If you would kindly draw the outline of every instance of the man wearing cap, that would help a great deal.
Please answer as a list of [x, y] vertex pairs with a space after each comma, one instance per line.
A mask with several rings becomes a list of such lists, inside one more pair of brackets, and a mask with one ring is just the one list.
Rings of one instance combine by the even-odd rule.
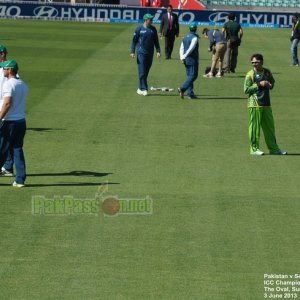
[[272, 74], [268, 69], [263, 67], [263, 56], [260, 54], [253, 54], [251, 57], [251, 62], [253, 67], [254, 68], [247, 73], [244, 83], [244, 91], [248, 96], [249, 126], [250, 155], [264, 155], [264, 152], [260, 150], [259, 146], [260, 134], [260, 127], [263, 130], [266, 144], [271, 154], [280, 155], [285, 155], [288, 153], [282, 150], [278, 147], [275, 135], [275, 129], [274, 122], [270, 100], [270, 90], [274, 88], [275, 81]]
[[132, 41], [130, 57], [134, 59], [137, 55], [137, 61], [139, 80], [139, 87], [136, 92], [140, 95], [147, 96], [148, 94], [148, 85], [147, 80], [150, 69], [152, 65], [153, 57], [155, 47], [157, 54], [157, 58], [160, 58], [160, 48], [158, 36], [156, 28], [152, 26], [152, 22], [153, 16], [150, 14], [145, 14], [143, 18], [144, 22], [143, 26], [138, 26], [135, 31]]
[[[9, 153], [7, 159], [3, 166], [0, 166], [1, 167], [0, 176], [13, 176], [13, 158]], [[3, 69], [0, 64], [0, 106], [3, 101], [2, 98], [2, 90], [4, 83], [7, 79], [8, 78], [4, 77], [4, 73]], [[7, 53], [8, 55], [7, 49], [4, 45], [0, 45], [0, 63], [2, 63], [7, 60]]]
[[204, 75], [203, 76], [203, 77], [208, 78], [212, 78], [214, 75], [215, 68], [218, 61], [219, 61], [218, 71], [215, 77], [219, 78], [223, 76], [222, 71], [224, 57], [227, 47], [227, 42], [223, 34], [217, 29], [209, 30], [208, 28], [204, 28], [202, 33], [203, 33], [204, 38], [210, 39], [209, 40], [209, 44], [208, 51], [213, 53], [212, 58], [212, 62], [210, 72]]
[[178, 90], [181, 99], [184, 99], [184, 94], [186, 91], [188, 95], [188, 99], [195, 99], [198, 97], [194, 93], [194, 89], [193, 82], [197, 79], [198, 75], [199, 53], [199, 38], [196, 33], [197, 29], [197, 24], [193, 21], [189, 26], [190, 31], [183, 39], [180, 48], [180, 60], [185, 66], [187, 78], [186, 80]]
[[29, 90], [26, 84], [21, 79], [17, 78], [18, 66], [17, 62], [14, 60], [6, 60], [0, 64], [3, 68], [4, 76], [8, 79], [4, 84], [2, 90], [2, 100], [0, 104], [0, 166], [2, 166], [6, 159], [9, 152], [12, 156], [13, 155], [16, 168], [16, 178], [13, 184], [14, 187], [24, 187], [26, 177], [25, 160], [23, 150], [23, 142], [26, 130], [25, 111], [26, 97]]

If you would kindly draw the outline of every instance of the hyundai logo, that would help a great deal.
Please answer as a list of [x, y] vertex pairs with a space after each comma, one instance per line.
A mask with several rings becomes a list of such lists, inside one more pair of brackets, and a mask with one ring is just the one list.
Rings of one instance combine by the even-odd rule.
[[214, 22], [223, 22], [227, 21], [227, 17], [229, 13], [230, 12], [218, 12], [216, 13], [212, 13], [214, 14], [209, 15], [209, 21]]
[[38, 17], [54, 17], [58, 16], [59, 13], [57, 9], [53, 7], [49, 6], [39, 6], [41, 7], [36, 7], [33, 12], [34, 12], [34, 15]]

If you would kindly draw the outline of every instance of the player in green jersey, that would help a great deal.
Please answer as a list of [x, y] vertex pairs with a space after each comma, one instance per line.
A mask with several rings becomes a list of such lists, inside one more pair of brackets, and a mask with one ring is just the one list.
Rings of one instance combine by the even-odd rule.
[[263, 56], [260, 54], [253, 54], [251, 57], [251, 61], [253, 69], [247, 73], [244, 83], [244, 91], [248, 96], [249, 124], [250, 155], [262, 155], [265, 153], [259, 149], [260, 132], [260, 128], [262, 128], [267, 146], [271, 154], [286, 155], [287, 152], [279, 149], [276, 141], [274, 121], [270, 101], [270, 90], [274, 88], [275, 81], [271, 72], [267, 69], [263, 67]]

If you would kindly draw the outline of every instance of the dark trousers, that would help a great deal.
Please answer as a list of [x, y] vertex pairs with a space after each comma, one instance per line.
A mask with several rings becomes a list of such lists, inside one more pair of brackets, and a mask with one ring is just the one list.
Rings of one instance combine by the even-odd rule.
[[182, 92], [187, 92], [188, 96], [194, 96], [194, 86], [193, 84], [196, 79], [197, 79], [198, 75], [198, 64], [191, 65], [187, 65], [185, 64], [187, 78], [180, 88]]
[[175, 40], [175, 34], [173, 32], [168, 30], [166, 35], [165, 38], [165, 53], [166, 59], [170, 59], [172, 54]]
[[227, 49], [225, 54], [223, 68], [227, 71], [235, 72], [235, 70], [237, 66], [238, 50], [238, 46], [235, 46], [231, 45], [231, 43], [229, 39], [227, 42]]
[[[23, 151], [23, 144], [24, 138], [26, 131], [26, 123], [24, 119], [23, 120], [13, 121], [0, 121], [0, 167], [5, 163], [4, 167], [12, 170], [12, 161], [14, 161], [16, 169], [16, 183], [24, 184], [26, 177], [26, 170], [25, 159]], [[7, 158], [11, 158], [8, 161]]]
[[139, 89], [142, 90], [148, 90], [148, 85], [147, 80], [150, 69], [152, 65], [153, 57], [153, 53], [152, 55], [146, 54], [138, 54], [137, 56], [137, 60], [139, 79]]

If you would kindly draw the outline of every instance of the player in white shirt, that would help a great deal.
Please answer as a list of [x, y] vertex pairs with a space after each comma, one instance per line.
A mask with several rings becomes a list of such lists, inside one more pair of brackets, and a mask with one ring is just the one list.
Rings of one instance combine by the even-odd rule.
[[6, 160], [9, 153], [13, 156], [16, 169], [16, 179], [12, 186], [19, 187], [24, 187], [25, 185], [26, 174], [25, 159], [23, 151], [23, 142], [26, 130], [25, 111], [26, 97], [29, 90], [26, 84], [21, 79], [17, 77], [18, 65], [15, 60], [7, 60], [1, 63], [1, 67], [3, 68], [4, 77], [7, 78], [2, 87], [1, 105], [0, 116], [0, 165], [1, 167]]
[[[8, 80], [4, 75], [4, 72], [2, 66], [1, 68], [1, 63], [2, 63], [7, 60], [7, 53], [8, 55], [7, 49], [5, 45], [1, 44], [0, 47], [0, 109], [2, 106], [3, 101], [2, 96], [2, 90], [4, 83], [4, 82]], [[13, 161], [13, 157], [12, 157], [9, 152], [7, 159], [3, 166], [0, 166], [1, 170], [0, 171], [0, 176], [7, 176], [11, 177], [14, 176], [13, 171], [13, 166], [14, 162]]]

